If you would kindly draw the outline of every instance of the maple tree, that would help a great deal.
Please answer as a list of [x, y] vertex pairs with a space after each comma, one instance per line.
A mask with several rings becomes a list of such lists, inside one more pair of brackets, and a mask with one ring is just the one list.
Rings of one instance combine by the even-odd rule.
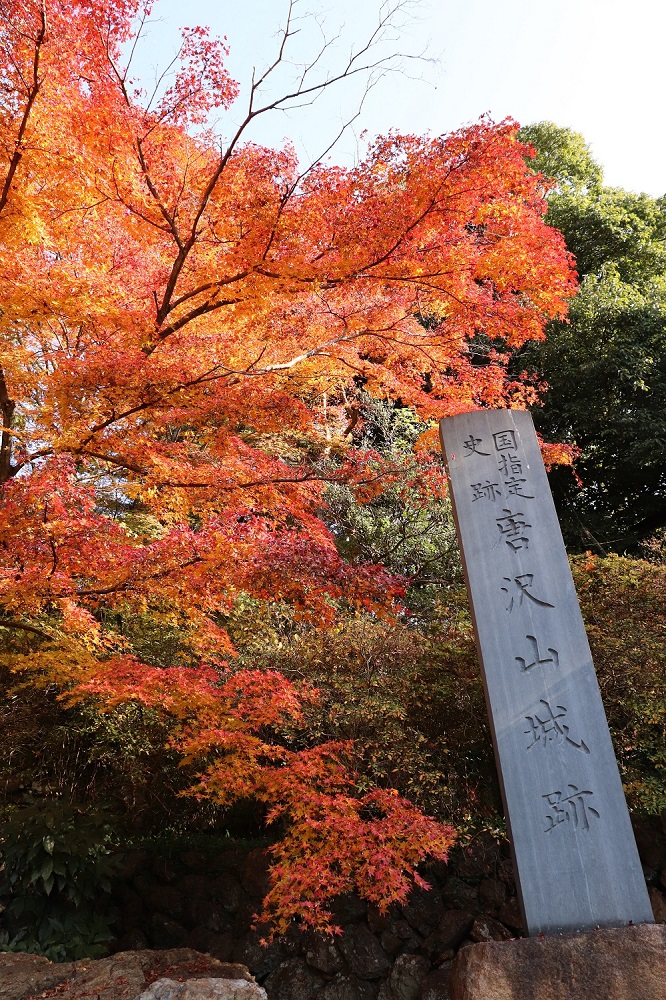
[[[126, 700], [148, 705], [174, 718], [173, 742], [186, 759], [202, 763], [196, 793], [222, 804], [252, 794], [287, 831], [278, 844], [267, 908], [280, 928], [293, 916], [320, 926], [328, 922], [324, 898], [355, 886], [384, 904], [403, 897], [423, 855], [445, 856], [453, 834], [386, 789], [359, 793], [345, 767], [345, 743], [301, 747], [296, 736], [303, 701], [315, 696], [272, 672], [233, 671], [234, 649], [219, 619], [240, 593], [285, 601], [314, 622], [331, 622], [340, 603], [386, 616], [402, 585], [380, 566], [346, 563], [321, 517], [323, 483], [334, 478], [368, 500], [388, 479], [371, 451], [348, 449], [334, 469], [326, 462], [325, 399], [341, 406], [354, 385], [377, 397], [399, 398], [426, 420], [480, 406], [527, 405], [535, 391], [508, 373], [506, 350], [543, 336], [545, 322], [564, 315], [574, 275], [560, 235], [543, 223], [543, 187], [526, 166], [515, 123], [485, 121], [438, 139], [393, 135], [377, 139], [356, 167], [345, 169], [320, 161], [302, 170], [292, 149], [270, 150], [244, 140], [250, 124], [260, 115], [287, 107], [363, 69], [366, 48], [325, 81], [313, 79], [316, 58], [291, 93], [261, 101], [268, 73], [255, 79], [241, 120], [223, 141], [212, 123], [240, 97], [224, 65], [225, 47], [200, 28], [185, 29], [176, 75], [151, 99], [133, 84], [127, 62], [151, 8], [139, 0], [7, 0], [0, 13], [0, 297], [0, 486], [0, 626], [15, 644], [5, 663], [34, 683], [56, 684], [70, 702], [93, 698], [104, 711]], [[192, 661], [157, 669], [134, 656], [110, 611], [179, 624]], [[287, 23], [276, 66], [292, 31]]]

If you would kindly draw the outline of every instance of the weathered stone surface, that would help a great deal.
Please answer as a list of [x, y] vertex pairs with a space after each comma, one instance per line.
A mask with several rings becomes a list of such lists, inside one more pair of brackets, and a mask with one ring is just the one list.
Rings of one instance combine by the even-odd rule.
[[365, 918], [368, 910], [368, 903], [355, 894], [349, 894], [337, 897], [333, 902], [331, 909], [336, 922], [342, 925], [359, 921]]
[[402, 949], [404, 942], [402, 938], [397, 935], [390, 929], [385, 929], [380, 936], [380, 943], [383, 949], [386, 953], [391, 955], [395, 954]]
[[252, 930], [235, 943], [232, 953], [233, 960], [247, 966], [255, 977], [261, 980], [278, 967], [285, 957], [284, 951], [279, 941], [275, 940], [268, 945], [261, 945], [261, 935], [256, 930]]
[[37, 993], [52, 989], [66, 980], [73, 967], [71, 963], [56, 965], [37, 955], [7, 953], [0, 955], [0, 1000], [21, 1000], [33, 993]]
[[291, 958], [282, 964], [269, 975], [264, 984], [268, 995], [276, 1000], [312, 1000], [320, 995], [325, 980], [300, 958]]
[[480, 882], [478, 889], [478, 895], [479, 903], [483, 910], [495, 912], [505, 903], [508, 895], [506, 884], [497, 879], [485, 879]]
[[312, 933], [308, 935], [305, 944], [305, 959], [310, 966], [319, 971], [328, 974], [336, 973], [343, 968], [344, 962], [340, 953], [333, 940], [327, 936]]
[[266, 991], [255, 983], [251, 983], [242, 979], [236, 980], [209, 978], [193, 980], [183, 983], [179, 983], [171, 979], [163, 978], [154, 982], [140, 996], [137, 1000], [266, 1000]]
[[442, 893], [444, 901], [453, 907], [460, 909], [468, 910], [474, 913], [478, 912], [478, 889], [474, 886], [470, 885], [454, 875], [448, 877]]
[[219, 933], [227, 928], [229, 921], [229, 916], [220, 903], [203, 898], [193, 897], [185, 901], [182, 914], [183, 918], [190, 927], [201, 925], [212, 931]]
[[501, 906], [497, 915], [499, 920], [506, 926], [514, 930], [519, 931], [523, 930], [523, 921], [519, 903], [517, 898], [513, 897]]
[[403, 954], [396, 959], [389, 975], [388, 984], [392, 1000], [417, 1000], [420, 987], [432, 967], [426, 956]]
[[538, 937], [506, 942], [493, 942], [471, 945], [462, 949], [453, 963], [451, 979], [451, 1000], [562, 1000], [581, 997], [585, 1000], [660, 1000], [666, 996], [666, 927], [655, 923], [621, 928], [596, 930], [575, 935]]
[[152, 858], [151, 867], [154, 874], [164, 882], [171, 883], [176, 880], [178, 873], [177, 869], [172, 860], [164, 857], [157, 856]]
[[666, 868], [666, 831], [656, 817], [632, 817], [633, 829], [640, 857], [644, 865], [656, 870]]
[[424, 943], [423, 949], [428, 957], [435, 961], [440, 961], [443, 952], [456, 948], [471, 928], [474, 918], [472, 914], [464, 910], [447, 910], [441, 917], [437, 930], [430, 935]]
[[186, 898], [210, 899], [214, 890], [214, 883], [208, 878], [203, 875], [194, 873], [190, 873], [183, 876], [179, 879], [176, 886]]
[[449, 961], [434, 970], [423, 980], [419, 991], [418, 1000], [451, 1000], [450, 983], [452, 962]]
[[244, 897], [243, 891], [239, 881], [231, 873], [225, 873], [216, 878], [211, 885], [212, 893], [216, 901], [222, 905], [227, 912], [235, 913]]
[[127, 879], [132, 877], [139, 873], [147, 864], [150, 856], [148, 851], [144, 849], [131, 849], [123, 854], [121, 857], [119, 873], [120, 877]]
[[266, 852], [263, 848], [258, 848], [248, 853], [242, 871], [242, 882], [247, 892], [258, 899], [262, 899], [268, 893], [270, 886], [268, 870], [269, 864]]
[[84, 960], [72, 963], [53, 963], [39, 956], [19, 954], [0, 954], [0, 1000], [27, 1000], [56, 988], [58, 1000], [77, 1000], [100, 997], [106, 1000], [133, 1000], [155, 979], [166, 977], [182, 982], [195, 977], [217, 977], [253, 981], [247, 969], [238, 965], [227, 965], [188, 949], [176, 949], [163, 951], [150, 951], [122, 952], [101, 960]]
[[503, 941], [510, 940], [513, 936], [507, 928], [501, 923], [491, 917], [481, 917], [476, 919], [469, 930], [468, 935], [473, 942], [494, 941]]
[[407, 902], [401, 908], [403, 915], [410, 925], [423, 936], [427, 936], [437, 925], [444, 909], [441, 893], [435, 890], [416, 889], [411, 892]]
[[346, 974], [339, 974], [325, 986], [321, 994], [322, 1000], [373, 1000], [377, 996], [378, 984], [367, 981], [359, 981], [355, 976]]
[[[129, 951], [140, 951], [148, 948], [149, 944], [146, 936], [140, 928], [134, 927], [130, 927], [113, 943], [118, 952]], [[199, 948], [194, 950], [204, 951], [208, 950]]]
[[177, 889], [169, 885], [146, 885], [141, 894], [145, 903], [150, 910], [159, 912], [177, 920], [183, 916], [183, 896]]
[[386, 974], [390, 967], [390, 961], [377, 939], [365, 924], [359, 923], [349, 927], [343, 935], [339, 942], [339, 948], [354, 973], [361, 979], [375, 979], [380, 978]]
[[655, 920], [658, 923], [666, 923], [666, 897], [656, 888], [652, 887], [648, 889], [648, 893]]
[[201, 925], [197, 925], [188, 935], [186, 941], [186, 946], [200, 952], [208, 954], [223, 962], [227, 962], [231, 960], [235, 942], [232, 934], [228, 930], [218, 934]]
[[389, 911], [381, 912], [378, 906], [373, 903], [369, 903], [367, 910], [367, 919], [368, 925], [373, 932], [380, 933], [386, 929], [391, 919], [395, 917], [395, 912], [393, 907]]
[[188, 931], [182, 924], [160, 913], [154, 913], [150, 919], [148, 926], [148, 935], [151, 945], [157, 949], [170, 949], [183, 947]]

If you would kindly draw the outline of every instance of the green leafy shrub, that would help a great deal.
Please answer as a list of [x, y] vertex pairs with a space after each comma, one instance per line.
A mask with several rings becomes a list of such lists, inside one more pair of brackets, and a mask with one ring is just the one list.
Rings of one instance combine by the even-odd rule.
[[666, 808], [666, 566], [612, 555], [604, 559], [588, 555], [572, 559], [573, 573], [625, 790], [631, 809], [656, 816]]
[[117, 872], [118, 860], [112, 853], [112, 831], [105, 815], [98, 810], [88, 812], [84, 807], [51, 801], [16, 810], [0, 826], [0, 855], [3, 867], [0, 877], [0, 898], [4, 900], [6, 927], [0, 938], [0, 950], [30, 952], [43, 955], [56, 962], [103, 955], [113, 935], [110, 929], [112, 914], [104, 900], [111, 887], [111, 878]]

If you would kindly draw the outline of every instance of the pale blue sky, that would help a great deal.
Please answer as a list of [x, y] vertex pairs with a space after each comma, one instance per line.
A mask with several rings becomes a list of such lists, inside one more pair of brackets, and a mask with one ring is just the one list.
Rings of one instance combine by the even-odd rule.
[[[476, 120], [486, 111], [497, 121], [509, 115], [523, 124], [549, 119], [583, 133], [604, 169], [606, 183], [658, 195], [666, 193], [666, 133], [664, 128], [666, 9], [664, 0], [561, 0], [556, 3], [541, 0], [425, 0], [412, 5], [415, 17], [401, 28], [391, 48], [416, 54], [426, 48], [436, 63], [408, 64], [408, 72], [422, 77], [421, 81], [398, 74], [383, 77], [369, 94], [353, 131], [342, 139], [331, 159], [348, 165], [362, 149], [356, 136], [365, 129], [371, 137], [393, 128], [403, 132], [439, 134]], [[262, 69], [275, 53], [277, 29], [284, 20], [288, 0], [156, 0], [148, 44], [142, 48], [137, 66], [144, 80], [149, 81], [157, 64], [163, 67], [178, 44], [178, 25], [208, 24], [215, 34], [226, 35], [231, 51], [227, 66], [246, 89], [252, 64]], [[302, 159], [318, 157], [357, 104], [359, 88], [346, 86], [319, 102], [292, 114], [275, 114], [260, 120], [252, 137], [268, 145], [279, 145], [285, 137], [293, 141]], [[340, 41], [329, 55], [329, 65], [346, 54], [352, 41], [364, 38], [375, 23], [379, 0], [299, 0], [297, 10], [324, 18], [326, 35], [333, 38], [344, 24]], [[312, 20], [302, 22], [290, 53], [297, 63], [312, 52], [320, 33]]]

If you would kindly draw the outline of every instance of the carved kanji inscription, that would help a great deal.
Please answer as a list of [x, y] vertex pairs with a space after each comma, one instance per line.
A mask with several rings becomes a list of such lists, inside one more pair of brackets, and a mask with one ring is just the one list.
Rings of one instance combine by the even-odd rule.
[[441, 422], [441, 433], [483, 677], [496, 758], [526, 927], [530, 935], [651, 921], [651, 911], [578, 603], [532, 421], [527, 412], [500, 410], [456, 415]]

